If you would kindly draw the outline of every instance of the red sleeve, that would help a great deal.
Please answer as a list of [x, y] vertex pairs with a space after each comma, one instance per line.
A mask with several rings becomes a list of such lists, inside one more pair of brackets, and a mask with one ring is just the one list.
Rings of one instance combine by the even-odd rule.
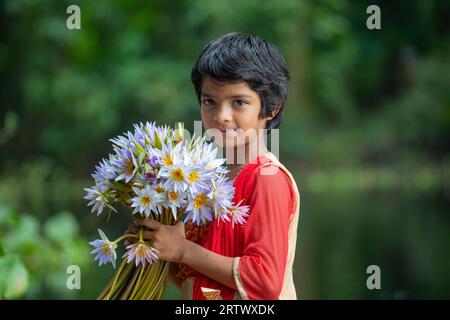
[[278, 298], [282, 288], [288, 253], [288, 233], [293, 201], [293, 191], [290, 179], [282, 170], [277, 170], [276, 174], [266, 175], [256, 174], [253, 186], [253, 191], [249, 200], [250, 212], [245, 228], [243, 248], [243, 256], [239, 258], [238, 267], [240, 281], [249, 299], [255, 299], [274, 300]]

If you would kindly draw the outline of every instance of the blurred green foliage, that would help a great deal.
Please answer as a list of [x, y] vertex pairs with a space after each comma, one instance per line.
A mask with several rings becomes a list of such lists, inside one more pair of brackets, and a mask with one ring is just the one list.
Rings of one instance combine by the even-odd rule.
[[53, 297], [66, 298], [77, 297], [77, 290], [67, 290], [66, 283], [68, 275], [66, 271], [68, 266], [77, 265], [82, 269], [86, 267], [89, 260], [89, 248], [85, 240], [79, 236], [79, 224], [70, 212], [61, 212], [54, 215], [42, 222], [32, 215], [26, 214], [18, 214], [10, 208], [0, 205], [0, 244], [1, 248], [0, 255], [0, 298], [19, 298], [24, 296], [30, 298], [49, 298]]
[[[97, 268], [88, 253], [87, 241], [96, 237], [96, 227], [105, 220], [90, 213], [83, 198], [83, 188], [92, 184], [90, 176], [95, 164], [111, 151], [110, 138], [130, 129], [132, 122], [149, 120], [172, 124], [181, 119], [191, 131], [194, 120], [200, 120], [198, 105], [190, 79], [190, 70], [201, 49], [211, 40], [227, 32], [238, 31], [256, 34], [276, 44], [284, 54], [292, 77], [289, 96], [280, 131], [281, 160], [292, 170], [304, 196], [297, 261], [299, 271], [296, 280], [302, 296], [311, 298], [370, 297], [359, 286], [369, 257], [384, 257], [383, 270], [411, 264], [427, 279], [421, 282], [404, 276], [404, 282], [391, 279], [380, 297], [404, 297], [393, 293], [409, 290], [410, 297], [449, 297], [450, 284], [441, 282], [430, 265], [448, 266], [448, 258], [430, 255], [430, 264], [414, 261], [414, 251], [401, 246], [403, 219], [427, 223], [423, 216], [448, 226], [445, 216], [449, 202], [448, 185], [450, 172], [448, 140], [450, 129], [450, 32], [447, 19], [450, 9], [449, 1], [378, 1], [382, 14], [382, 30], [368, 30], [366, 8], [372, 1], [326, 0], [137, 1], [59, 1], [5, 0], [0, 2], [0, 200], [1, 242], [5, 250], [0, 260], [0, 297], [94, 298], [112, 272], [111, 268]], [[378, 248], [370, 247], [375, 235], [362, 238], [361, 232], [372, 233], [361, 221], [361, 216], [371, 202], [393, 202], [411, 215], [377, 206], [372, 209], [373, 215], [388, 214], [386, 219], [373, 219], [374, 227], [391, 236], [396, 250], [409, 259], [392, 260]], [[82, 291], [73, 293], [65, 288], [66, 266], [79, 263], [83, 268]], [[80, 5], [82, 30], [66, 29], [66, 7], [72, 4]], [[332, 248], [321, 246], [330, 234], [329, 224], [349, 237]], [[127, 227], [129, 215], [113, 215], [110, 231], [118, 235]], [[346, 278], [332, 278], [328, 266], [337, 271], [348, 267], [343, 261], [357, 257], [359, 262], [345, 271]], [[407, 241], [424, 238], [418, 226]], [[437, 207], [429, 213], [423, 212], [426, 203]], [[172, 286], [167, 297], [176, 298], [176, 291]], [[411, 196], [415, 205], [402, 206]], [[357, 249], [362, 240], [369, 248]], [[5, 281], [17, 278], [17, 286]], [[342, 205], [336, 206], [338, 199], [347, 199]], [[350, 201], [354, 197], [367, 201]]]

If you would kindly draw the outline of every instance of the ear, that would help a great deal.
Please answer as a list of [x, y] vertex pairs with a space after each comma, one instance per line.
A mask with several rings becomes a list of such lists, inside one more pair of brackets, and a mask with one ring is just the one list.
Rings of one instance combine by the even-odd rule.
[[273, 119], [275, 116], [276, 118], [276, 116], [280, 110], [280, 107], [276, 107], [271, 111], [271, 115], [268, 116], [267, 119], [269, 121]]

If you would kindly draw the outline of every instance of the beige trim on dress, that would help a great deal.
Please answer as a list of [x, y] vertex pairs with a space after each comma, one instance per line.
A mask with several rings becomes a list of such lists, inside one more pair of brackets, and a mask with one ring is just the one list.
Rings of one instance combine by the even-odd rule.
[[233, 260], [233, 276], [236, 284], [237, 290], [240, 296], [243, 300], [249, 300], [247, 294], [240, 276], [239, 267], [239, 265], [240, 257], [235, 257]]

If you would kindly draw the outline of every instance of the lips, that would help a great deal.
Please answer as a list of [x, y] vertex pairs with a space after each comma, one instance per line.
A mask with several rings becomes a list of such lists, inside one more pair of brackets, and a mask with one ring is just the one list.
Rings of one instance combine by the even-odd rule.
[[231, 128], [219, 128], [220, 131], [224, 133], [228, 131], [229, 132], [233, 132], [237, 129]]
[[223, 135], [228, 136], [234, 136], [236, 131], [236, 129], [228, 128], [226, 129], [219, 129]]

